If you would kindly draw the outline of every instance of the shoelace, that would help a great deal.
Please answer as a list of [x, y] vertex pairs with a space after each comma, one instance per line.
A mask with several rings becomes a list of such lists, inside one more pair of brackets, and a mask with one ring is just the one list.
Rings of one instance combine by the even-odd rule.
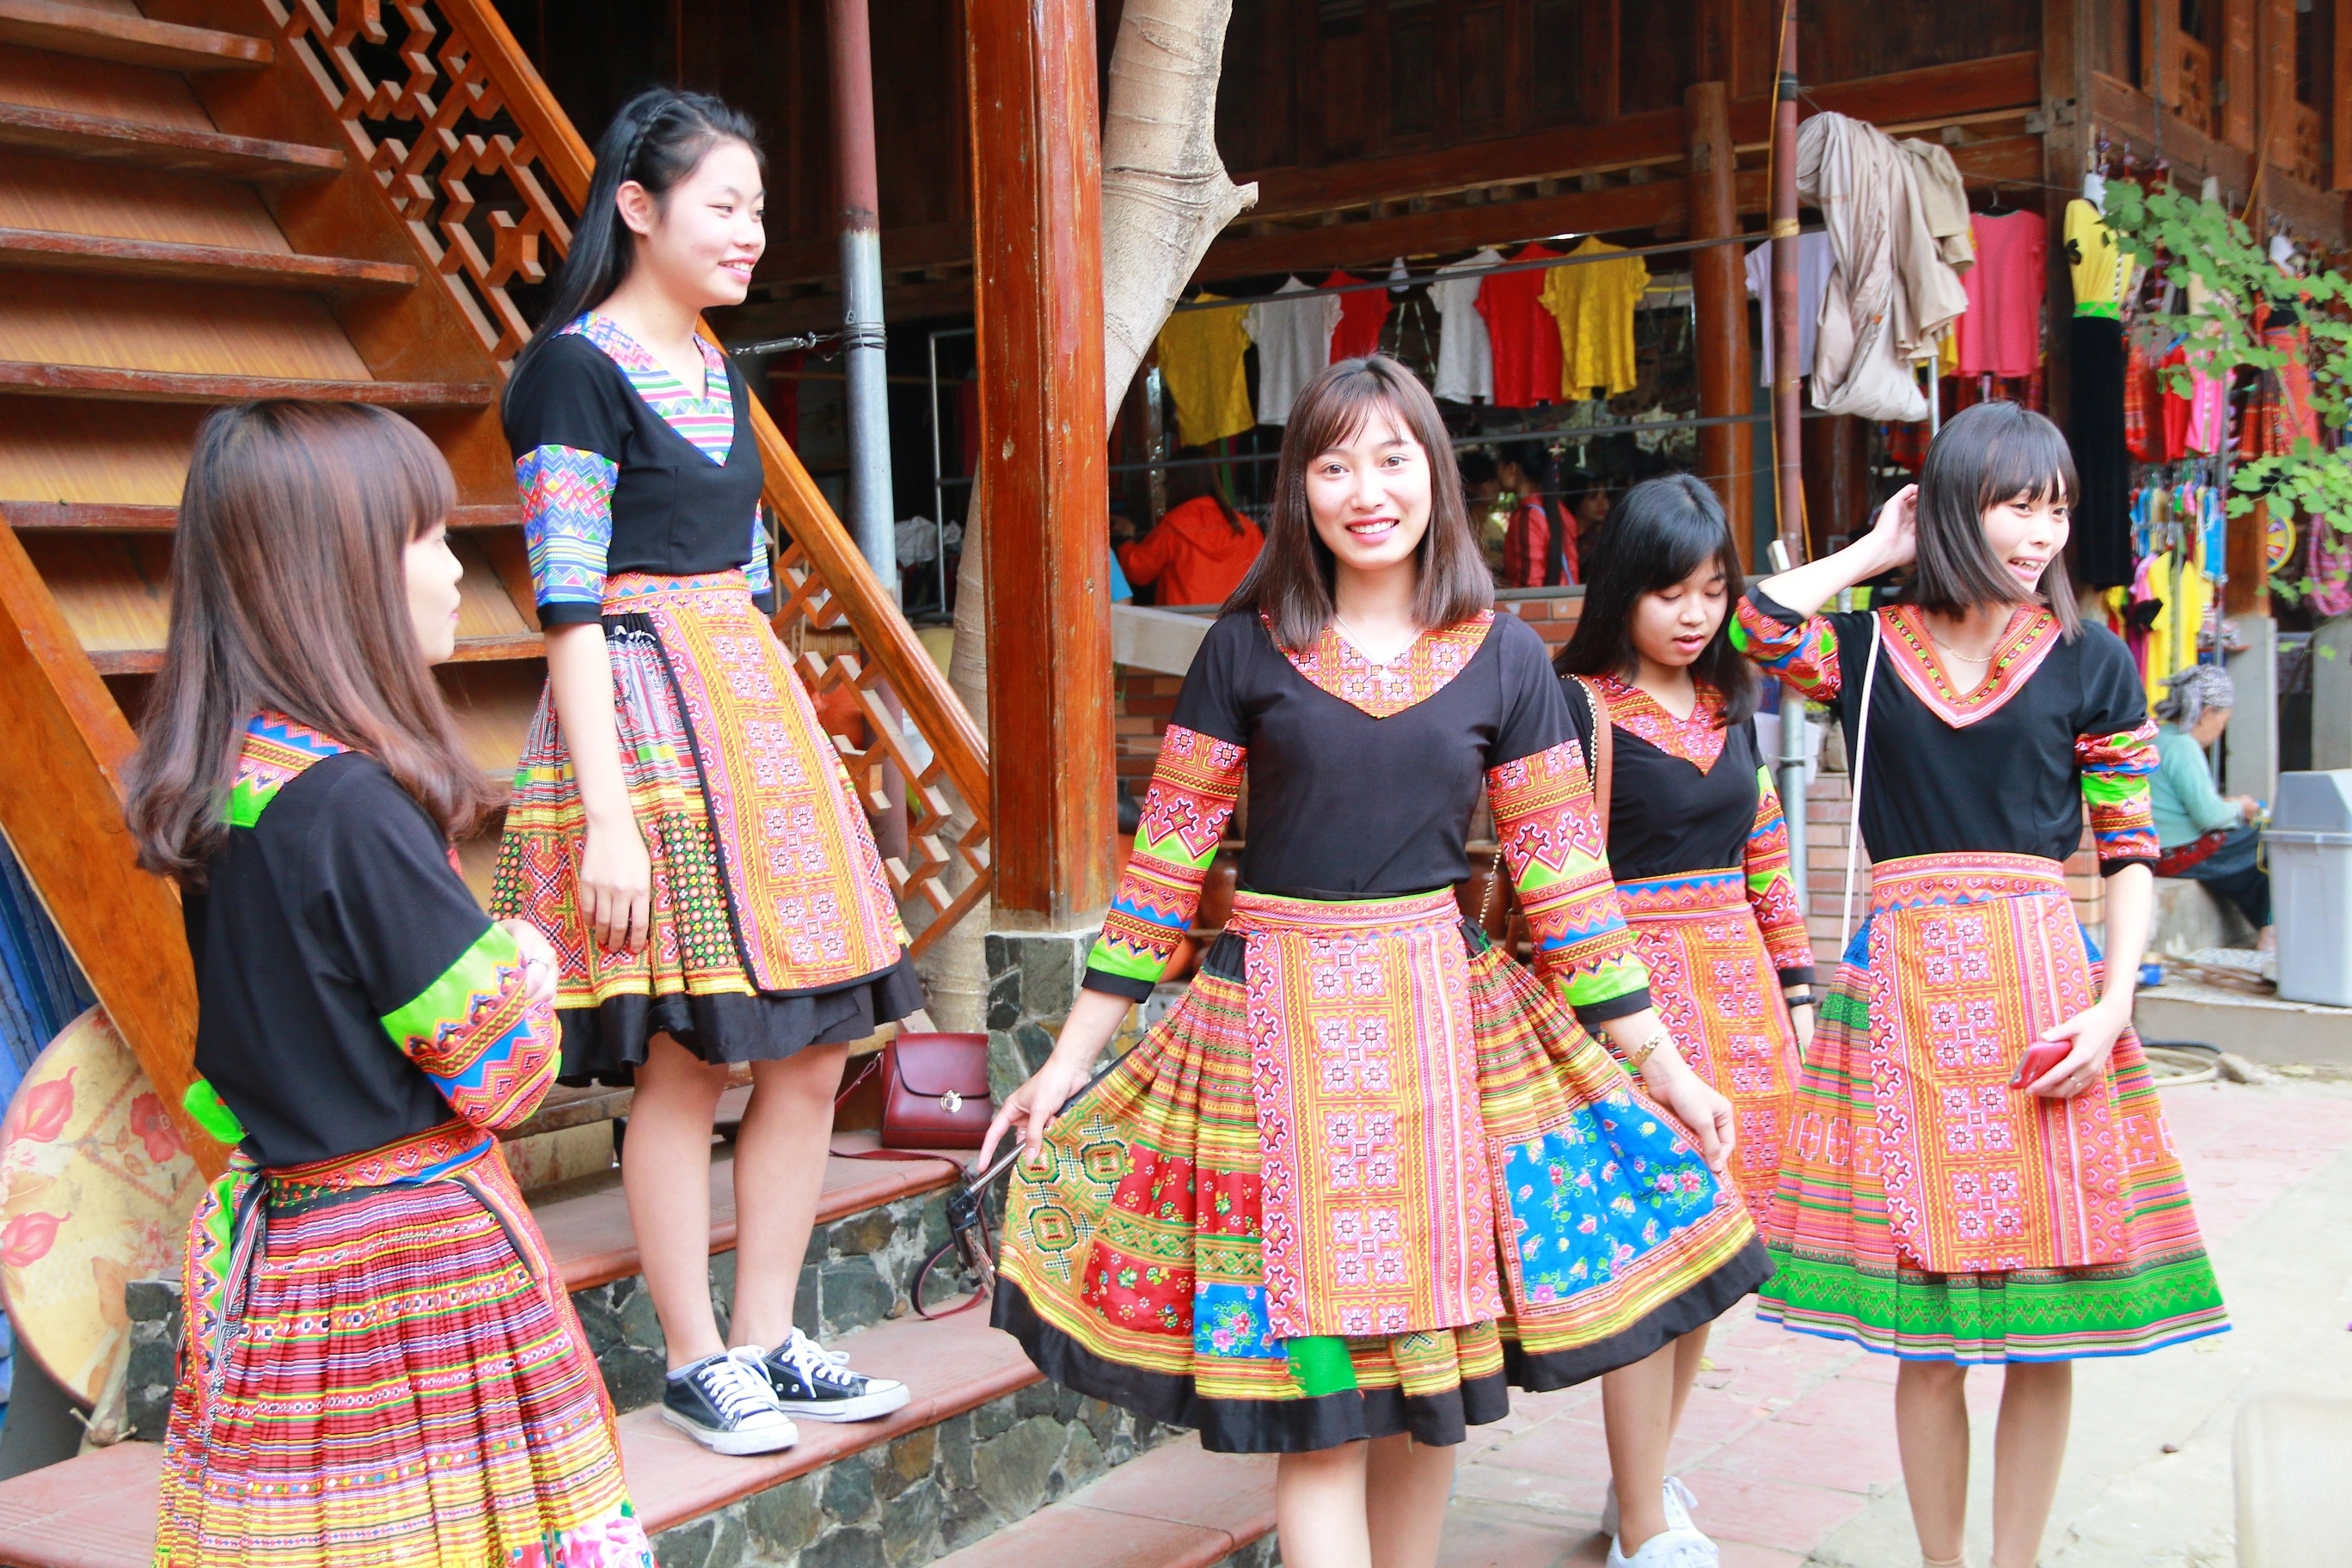
[[723, 1419], [730, 1423], [776, 1409], [772, 1389], [757, 1367], [733, 1352], [707, 1363], [695, 1375], [695, 1382]]
[[795, 1331], [792, 1340], [777, 1352], [778, 1357], [801, 1376], [803, 1382], [813, 1385], [819, 1375], [856, 1381], [856, 1374], [845, 1373], [848, 1357], [846, 1352], [826, 1351], [804, 1333]]

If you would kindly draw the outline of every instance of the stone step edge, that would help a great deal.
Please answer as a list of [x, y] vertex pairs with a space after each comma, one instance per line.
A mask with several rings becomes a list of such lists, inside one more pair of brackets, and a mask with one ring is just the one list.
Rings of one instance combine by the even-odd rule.
[[1274, 1456], [1206, 1453], [1189, 1434], [1133, 1458], [1055, 1503], [932, 1563], [932, 1568], [1210, 1568], [1270, 1535], [1275, 1528]]
[[[715, 1456], [662, 1420], [658, 1405], [630, 1413], [620, 1420], [622, 1459], [635, 1505], [649, 1534], [683, 1525], [737, 1501], [917, 1429], [943, 1422], [1043, 1380], [1016, 1342], [989, 1327], [984, 1306], [939, 1320], [901, 1320], [862, 1331], [856, 1339], [856, 1370], [907, 1382], [913, 1395], [906, 1407], [881, 1421], [841, 1425], [803, 1421], [794, 1448], [747, 1458]], [[152, 1527], [159, 1501], [163, 1448], [156, 1443], [123, 1443], [0, 1482], [0, 1563], [23, 1568], [146, 1568], [152, 1560]]]

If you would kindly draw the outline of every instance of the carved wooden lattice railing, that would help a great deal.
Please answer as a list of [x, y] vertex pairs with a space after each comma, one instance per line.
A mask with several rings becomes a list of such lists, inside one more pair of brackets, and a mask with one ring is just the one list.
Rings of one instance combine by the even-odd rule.
[[[266, 0], [282, 44], [301, 61], [346, 130], [356, 154], [378, 177], [450, 291], [503, 365], [530, 331], [512, 290], [537, 285], [571, 241], [569, 216], [584, 200], [593, 164], [589, 149], [487, 0]], [[755, 399], [752, 415], [766, 473], [765, 499], [790, 535], [778, 559], [779, 632], [789, 640], [795, 623], [824, 630], [848, 624], [863, 657], [802, 655], [798, 668], [819, 696], [847, 691], [865, 718], [869, 741], [861, 749], [835, 738], [856, 788], [878, 805], [886, 763], [907, 781], [908, 859], [888, 867], [921, 951], [961, 917], [987, 889], [989, 793], [985, 742], [779, 430]], [[950, 847], [954, 797], [961, 796], [974, 821]], [[920, 742], [903, 734], [882, 696], [887, 683]], [[961, 890], [950, 889], [950, 868], [958, 862], [971, 874]]]

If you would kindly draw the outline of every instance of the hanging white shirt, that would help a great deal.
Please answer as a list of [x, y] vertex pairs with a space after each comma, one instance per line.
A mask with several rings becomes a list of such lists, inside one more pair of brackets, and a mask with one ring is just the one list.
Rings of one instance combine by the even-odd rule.
[[[1834, 260], [1827, 234], [1817, 232], [1799, 236], [1799, 375], [1811, 374], [1814, 363], [1822, 297]], [[1745, 267], [1748, 293], [1762, 301], [1764, 329], [1759, 384], [1771, 384], [1776, 339], [1772, 326], [1771, 245], [1769, 241], [1752, 247], [1747, 254]]]
[[[1259, 353], [1258, 419], [1262, 425], [1286, 425], [1292, 406], [1306, 384], [1330, 363], [1330, 340], [1341, 316], [1341, 301], [1331, 294], [1296, 300], [1269, 300], [1249, 307], [1245, 324]], [[1276, 296], [1308, 291], [1310, 286], [1294, 278], [1286, 279]]]
[[1439, 399], [1466, 404], [1475, 400], [1491, 403], [1495, 393], [1492, 352], [1487, 326], [1475, 303], [1485, 278], [1455, 278], [1447, 275], [1500, 265], [1504, 259], [1499, 252], [1489, 247], [1465, 260], [1438, 269], [1429, 287], [1429, 296], [1440, 320], [1440, 333], [1433, 392]]

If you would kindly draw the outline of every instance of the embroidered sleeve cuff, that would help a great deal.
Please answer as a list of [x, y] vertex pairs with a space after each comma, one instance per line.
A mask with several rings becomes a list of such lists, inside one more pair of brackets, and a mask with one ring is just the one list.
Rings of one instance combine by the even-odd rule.
[[594, 605], [602, 600], [612, 528], [611, 502], [619, 472], [617, 463], [598, 452], [548, 444], [533, 448], [516, 459], [515, 469], [524, 516], [524, 534], [536, 599], [542, 606], [580, 602]]
[[1633, 1015], [1654, 1005], [1649, 988], [1643, 984], [1632, 990], [1600, 1002], [1572, 1005], [1572, 1010], [1580, 1024], [1590, 1032], [1597, 1032], [1600, 1026], [1617, 1018]]
[[381, 1021], [395, 1046], [434, 1080], [457, 1113], [472, 1125], [497, 1130], [519, 1124], [531, 1114], [552, 1083], [560, 1054], [560, 1037], [552, 1005], [529, 1002], [520, 946], [508, 930], [493, 924], [425, 992]]
[[1190, 929], [1206, 877], [1238, 796], [1245, 761], [1245, 749], [1173, 724], [1168, 729], [1142, 811], [1131, 854], [1088, 962], [1088, 975], [1141, 985], [1142, 991], [1096, 986], [1139, 998], [1158, 983]]
[[1793, 686], [1809, 698], [1828, 701], [1840, 689], [1836, 636], [1826, 617], [1801, 618], [1756, 588], [1751, 588], [1736, 607], [1729, 634], [1733, 646], [1749, 660]]
[[2152, 781], [2158, 765], [2153, 721], [2143, 721], [2136, 730], [2102, 736], [2085, 734], [2075, 742], [2082, 793], [2103, 874], [2111, 874], [2125, 864], [2154, 863], [2159, 853], [2152, 810]]
[[[1082, 980], [1083, 988], [1121, 997], [1131, 1002], [1140, 1002], [1150, 998], [1158, 979], [1117, 973], [1097, 967], [1091, 959]], [[1098, 942], [1094, 956], [1102, 956], [1102, 947]]]
[[[1602, 1002], [1646, 981], [1607, 865], [1605, 831], [1599, 821], [1580, 748], [1571, 740], [1488, 771], [1487, 791], [1506, 867], [1526, 918], [1538, 974], [1560, 985], [1571, 1006]], [[1631, 979], [1612, 979], [1621, 969], [1630, 970]]]
[[602, 620], [602, 606], [599, 601], [555, 601], [539, 603], [537, 612], [543, 628], [569, 625], [594, 624]]

